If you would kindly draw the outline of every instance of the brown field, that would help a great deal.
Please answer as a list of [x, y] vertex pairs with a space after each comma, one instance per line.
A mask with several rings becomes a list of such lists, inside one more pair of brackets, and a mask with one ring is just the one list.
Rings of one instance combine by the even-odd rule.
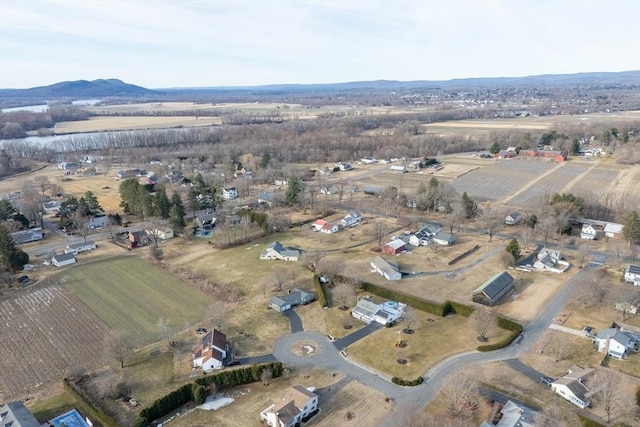
[[139, 116], [103, 116], [101, 117], [91, 117], [89, 120], [64, 122], [59, 123], [54, 130], [56, 134], [62, 134], [122, 130], [133, 130], [156, 129], [184, 127], [209, 126], [222, 124], [220, 117], [166, 116], [149, 117]]
[[[384, 401], [385, 396], [381, 393], [360, 383], [352, 383], [348, 384], [335, 395], [326, 405], [322, 405], [320, 412], [312, 422], [314, 426], [323, 427], [330, 427], [342, 425], [375, 426], [393, 409], [393, 403]], [[351, 413], [353, 417], [350, 421], [346, 421], [347, 412]]]

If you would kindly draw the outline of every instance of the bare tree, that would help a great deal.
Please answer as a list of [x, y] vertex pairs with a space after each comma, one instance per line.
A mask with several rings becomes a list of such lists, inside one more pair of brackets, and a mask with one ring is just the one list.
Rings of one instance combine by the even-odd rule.
[[606, 414], [606, 420], [608, 424], [612, 417], [621, 412], [634, 406], [629, 397], [625, 395], [624, 390], [625, 390], [627, 381], [624, 375], [614, 370], [606, 368], [601, 368], [597, 370], [593, 382], [592, 389], [596, 391], [593, 396], [593, 399], [598, 406], [602, 408]]
[[451, 419], [471, 419], [477, 412], [480, 400], [480, 395], [477, 382], [468, 375], [458, 375], [443, 386], [437, 398], [440, 406], [444, 408]]
[[127, 344], [127, 343], [121, 333], [116, 332], [112, 332], [109, 336], [107, 334], [105, 346], [110, 356], [120, 363], [120, 367], [122, 370], [125, 366], [125, 360], [130, 351], [130, 349]]
[[220, 330], [221, 330], [227, 319], [228, 313], [228, 309], [225, 303], [221, 301], [217, 300], [210, 304], [206, 310], [203, 319], [206, 324], [209, 324]]
[[627, 246], [622, 240], [614, 240], [616, 239], [610, 241], [607, 245], [607, 250], [611, 253], [616, 267], [620, 268]]
[[344, 283], [348, 285], [350, 287], [352, 291], [354, 296], [357, 296], [359, 289], [360, 291], [361, 282], [356, 275], [352, 274], [348, 274], [343, 277], [343, 279]]
[[348, 307], [349, 300], [354, 297], [351, 289], [345, 285], [335, 287], [332, 291], [333, 298], [341, 304], [340, 308], [345, 309]]
[[559, 402], [553, 402], [553, 404], [545, 405], [542, 410], [537, 412], [535, 418], [535, 425], [541, 427], [568, 427], [579, 426], [581, 422], [578, 416], [572, 411], [561, 407]]
[[487, 341], [487, 335], [494, 330], [497, 324], [497, 319], [495, 315], [491, 312], [487, 310], [483, 309], [477, 308], [468, 318], [469, 325], [478, 333], [478, 339], [481, 341]]
[[491, 206], [489, 206], [483, 210], [482, 216], [482, 220], [487, 231], [489, 238], [489, 242], [491, 242], [495, 232], [498, 228], [500, 224], [499, 216], [498, 211]]
[[536, 232], [542, 236], [544, 241], [544, 246], [546, 247], [548, 243], [549, 238], [553, 235], [557, 226], [554, 215], [547, 215], [539, 220], [535, 227]]
[[287, 269], [281, 266], [277, 266], [273, 268], [271, 275], [271, 282], [274, 286], [277, 292], [281, 292], [283, 286], [287, 281], [289, 275]]
[[377, 222], [373, 224], [373, 234], [377, 241], [378, 246], [382, 246], [382, 241], [384, 237], [387, 233], [387, 225], [382, 222]]
[[637, 290], [633, 287], [628, 286], [624, 286], [624, 287], [616, 291], [613, 297], [615, 304], [615, 308], [621, 311], [621, 320], [624, 321], [626, 320], [628, 314], [638, 309], [640, 305], [640, 297]]
[[269, 381], [272, 379], [273, 375], [272, 371], [270, 368], [266, 368], [262, 370], [260, 377], [262, 381], [264, 386], [268, 386], [269, 385]]
[[408, 333], [412, 333], [413, 329], [412, 327], [418, 322], [419, 316], [417, 311], [411, 307], [407, 305], [404, 310], [402, 317], [405, 324], [405, 328], [404, 328], [403, 332]]
[[316, 274], [321, 261], [324, 257], [325, 253], [321, 251], [314, 252], [304, 252], [301, 257], [300, 262], [301, 266], [311, 272], [311, 273]]
[[577, 248], [577, 253], [576, 258], [577, 256], [578, 266], [579, 268], [583, 268], [585, 260], [589, 253], [589, 248], [583, 243], [578, 243]]
[[576, 292], [575, 297], [582, 305], [584, 310], [591, 307], [598, 303], [602, 301], [605, 295], [605, 290], [598, 281], [597, 277], [602, 276], [597, 273], [594, 279], [582, 283]]
[[43, 175], [39, 175], [39, 176], [34, 177], [33, 181], [36, 188], [40, 189], [42, 197], [44, 198], [46, 191], [49, 187], [51, 185], [48, 177]]
[[569, 336], [562, 332], [554, 331], [552, 336], [549, 342], [545, 348], [546, 352], [552, 354], [550, 355], [554, 358], [554, 362], [557, 362], [569, 357], [572, 351], [572, 344]]
[[71, 218], [71, 222], [74, 229], [84, 240], [86, 243], [87, 236], [89, 233], [89, 225], [91, 221], [91, 217], [85, 216], [79, 209], [72, 213]]
[[334, 283], [343, 272], [345, 268], [345, 263], [343, 259], [336, 257], [329, 258], [323, 258], [320, 263], [319, 268], [321, 274], [328, 277]]
[[164, 335], [167, 340], [168, 345], [171, 347], [173, 346], [172, 338], [173, 332], [169, 324], [168, 320], [162, 317], [158, 319], [157, 325], [160, 330]]
[[27, 197], [23, 197], [20, 201], [20, 212], [24, 215], [30, 220], [34, 221], [38, 223], [39, 227], [44, 228], [44, 215], [45, 213], [43, 205], [43, 198], [40, 196], [35, 194]]

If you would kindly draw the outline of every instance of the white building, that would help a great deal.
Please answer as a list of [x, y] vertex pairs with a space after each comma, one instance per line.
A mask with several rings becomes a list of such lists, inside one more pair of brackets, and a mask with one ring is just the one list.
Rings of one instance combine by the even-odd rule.
[[227, 340], [226, 335], [215, 328], [203, 337], [199, 346], [195, 348], [192, 354], [194, 368], [200, 367], [205, 372], [209, 372], [223, 367], [229, 355], [229, 346]]
[[400, 318], [404, 312], [407, 305], [393, 301], [387, 301], [383, 303], [378, 303], [368, 298], [360, 298], [352, 311], [352, 316], [357, 319], [367, 324], [375, 322], [383, 325], [394, 322]]
[[612, 238], [619, 234], [623, 233], [623, 226], [622, 224], [612, 223], [607, 223], [604, 228], [604, 233], [606, 237]]
[[390, 281], [400, 280], [402, 278], [402, 274], [399, 270], [398, 264], [393, 261], [389, 261], [377, 255], [371, 262], [371, 266], [377, 273], [381, 275], [386, 279]]
[[584, 239], [592, 240], [596, 240], [598, 237], [598, 231], [595, 227], [595, 226], [591, 224], [585, 223], [582, 227], [580, 237]]
[[552, 382], [551, 387], [554, 392], [570, 402], [583, 409], [590, 406], [590, 398], [594, 392], [589, 388], [590, 382], [594, 374], [593, 368], [584, 369], [574, 364], [569, 370], [568, 374]]
[[238, 192], [236, 188], [234, 187], [224, 187], [222, 191], [222, 195], [224, 199], [229, 200], [236, 199], [238, 196]]
[[261, 260], [275, 260], [294, 261], [298, 261], [300, 256], [300, 251], [296, 249], [287, 248], [283, 246], [280, 242], [276, 241], [269, 245], [261, 252], [260, 257]]
[[19, 244], [42, 240], [44, 235], [41, 228], [34, 228], [32, 229], [24, 230], [11, 233], [10, 234], [13, 240], [17, 244]]
[[296, 385], [289, 388], [280, 402], [274, 403], [260, 413], [260, 417], [264, 422], [271, 427], [292, 427], [300, 424], [306, 421], [318, 411], [318, 396], [312, 391], [299, 385]]
[[598, 352], [620, 359], [626, 358], [629, 351], [634, 349], [637, 345], [634, 337], [630, 333], [624, 332], [619, 329], [613, 328], [609, 328], [600, 331], [596, 336], [595, 341], [598, 347]]
[[352, 211], [354, 212], [351, 212], [347, 215], [341, 220], [341, 224], [346, 227], [352, 227], [360, 224], [362, 220], [362, 218], [361, 214], [357, 211]]
[[64, 250], [64, 254], [72, 253], [70, 254], [76, 255], [79, 253], [93, 250], [97, 248], [95, 242], [91, 241], [87, 241], [85, 242], [81, 242], [68, 245]]
[[640, 266], [633, 265], [629, 264], [625, 270], [624, 279], [626, 281], [632, 283], [637, 286], [640, 286]]
[[72, 253], [65, 253], [63, 254], [56, 254], [51, 258], [51, 262], [54, 266], [59, 267], [70, 265], [77, 262], [77, 261], [74, 254]]

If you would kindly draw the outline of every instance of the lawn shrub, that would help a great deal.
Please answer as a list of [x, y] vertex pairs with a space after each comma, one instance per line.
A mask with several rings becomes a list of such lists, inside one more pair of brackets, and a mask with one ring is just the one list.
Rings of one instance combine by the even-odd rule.
[[399, 377], [392, 377], [392, 383], [402, 386], [416, 386], [421, 384], [424, 382], [424, 378], [421, 376], [418, 377], [413, 380], [405, 380]]
[[313, 280], [314, 286], [316, 291], [318, 295], [318, 300], [321, 306], [324, 307], [329, 307], [329, 302], [326, 296], [324, 285], [324, 284], [320, 282], [320, 279], [318, 275], [314, 275]]

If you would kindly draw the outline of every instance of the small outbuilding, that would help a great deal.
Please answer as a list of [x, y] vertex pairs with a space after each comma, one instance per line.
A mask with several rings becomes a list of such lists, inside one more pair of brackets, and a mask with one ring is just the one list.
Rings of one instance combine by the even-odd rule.
[[522, 219], [522, 216], [520, 212], [513, 212], [509, 214], [508, 214], [505, 219], [505, 224], [508, 225], [516, 225], [520, 223]]
[[385, 259], [377, 255], [371, 262], [371, 266], [377, 273], [381, 275], [386, 279], [390, 281], [400, 280], [402, 278], [402, 274], [399, 270], [397, 263]]
[[472, 301], [485, 305], [490, 306], [494, 305], [499, 299], [510, 291], [513, 287], [514, 279], [508, 272], [505, 271], [498, 273], [491, 278], [473, 292]]
[[624, 281], [632, 283], [636, 285], [636, 286], [640, 286], [640, 266], [633, 265], [629, 264], [625, 270], [624, 277]]
[[77, 261], [74, 254], [72, 253], [65, 253], [63, 254], [56, 254], [51, 258], [51, 262], [54, 266], [59, 267], [70, 265], [77, 262]]
[[396, 239], [384, 245], [382, 249], [382, 253], [389, 255], [398, 255], [406, 251], [406, 245], [404, 241], [400, 239]]

